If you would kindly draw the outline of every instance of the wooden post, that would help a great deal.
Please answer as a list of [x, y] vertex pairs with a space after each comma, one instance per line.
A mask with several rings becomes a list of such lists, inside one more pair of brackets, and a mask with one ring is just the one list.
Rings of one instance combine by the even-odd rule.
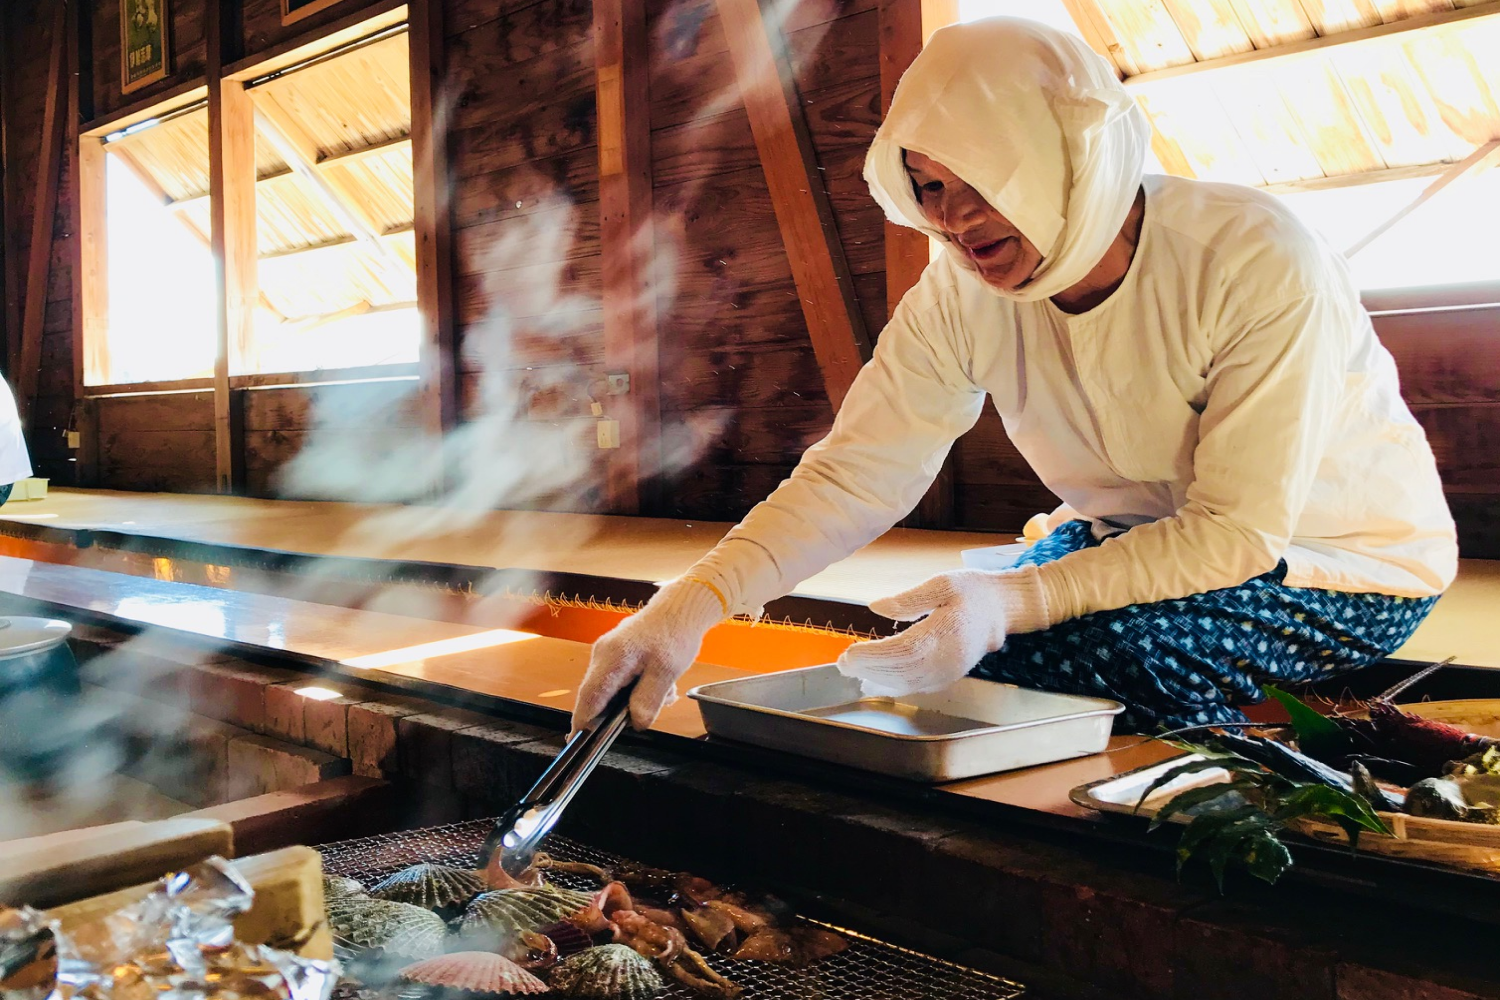
[[[74, 143], [76, 158], [71, 183], [72, 229], [72, 343], [73, 389], [72, 426], [75, 431], [86, 379], [85, 334], [88, 322], [107, 323], [107, 244], [105, 234], [106, 204], [106, 165], [102, 141], [78, 135], [79, 124], [93, 118], [91, 47], [91, 19], [87, 8], [73, 2], [70, 7], [69, 64], [74, 67], [70, 89], [70, 119], [65, 141]], [[75, 476], [84, 472], [75, 453]]]
[[42, 340], [55, 218], [63, 149], [68, 90], [63, 79], [66, 68], [67, 37], [67, 11], [63, 0], [56, 0], [41, 150], [38, 164], [25, 297], [19, 370], [16, 375], [18, 408], [23, 421], [28, 419], [36, 396], [40, 373]]
[[870, 345], [805, 119], [779, 31], [773, 33], [763, 18], [758, 0], [716, 0], [740, 90], [746, 108], [814, 350], [832, 406], [837, 410], [862, 364], [870, 357]]
[[[880, 0], [879, 23], [882, 116], [888, 113], [897, 83], [935, 30], [957, 20], [956, 0]], [[902, 298], [917, 282], [930, 259], [931, 247], [929, 238], [922, 232], [887, 221], [884, 228], [886, 269], [887, 315], [891, 316]], [[908, 527], [931, 528], [951, 528], [955, 521], [956, 479], [951, 455], [945, 460], [937, 477], [914, 511], [902, 523]]]
[[81, 395], [83, 383], [108, 384], [114, 381], [109, 366], [108, 341], [108, 320], [107, 167], [107, 153], [103, 142], [98, 137], [85, 135], [78, 138], [79, 219], [77, 228], [79, 248], [76, 288], [77, 296], [77, 314], [75, 318], [75, 348], [78, 352], [78, 389]]
[[216, 480], [219, 493], [231, 493], [243, 482], [243, 451], [235, 431], [237, 409], [230, 385], [231, 361], [245, 357], [252, 346], [254, 305], [258, 297], [257, 221], [255, 202], [255, 112], [249, 96], [241, 82], [223, 79], [223, 67], [237, 45], [238, 29], [230, 5], [209, 3], [206, 16], [210, 186], [211, 204], [210, 244], [215, 259], [219, 301], [214, 386]]
[[17, 203], [15, 170], [12, 166], [13, 138], [7, 111], [11, 84], [10, 60], [2, 57], [9, 52], [9, 17], [7, 8], [0, 8], [0, 234], [0, 279], [3, 283], [4, 312], [0, 319], [4, 334], [0, 356], [6, 375], [13, 375], [18, 361], [21, 326], [19, 299], [18, 262], [18, 245], [13, 226], [7, 224]]
[[429, 434], [441, 435], [458, 423], [459, 407], [452, 270], [450, 197], [446, 116], [438, 109], [445, 71], [445, 41], [440, 0], [411, 0], [409, 34], [415, 244], [418, 309], [423, 333], [420, 355], [424, 418]]
[[650, 149], [648, 68], [650, 48], [643, 4], [632, 0], [595, 0], [593, 29], [595, 37], [605, 364], [608, 373], [628, 375], [628, 390], [621, 395], [603, 397], [606, 417], [620, 422], [619, 447], [610, 453], [605, 494], [612, 514], [634, 514], [652, 506], [643, 488], [660, 471], [659, 349], [655, 293], [649, 278], [654, 250], [652, 179]]

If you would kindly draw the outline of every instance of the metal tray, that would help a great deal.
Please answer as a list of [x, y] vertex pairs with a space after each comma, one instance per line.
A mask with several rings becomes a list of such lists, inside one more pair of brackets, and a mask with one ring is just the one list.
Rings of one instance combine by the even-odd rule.
[[1115, 716], [1124, 708], [1112, 700], [1042, 692], [968, 677], [944, 691], [895, 699], [862, 697], [858, 683], [830, 664], [702, 685], [688, 692], [699, 704], [706, 728], [713, 735], [894, 776], [929, 782], [944, 782], [1097, 753], [1106, 748]]

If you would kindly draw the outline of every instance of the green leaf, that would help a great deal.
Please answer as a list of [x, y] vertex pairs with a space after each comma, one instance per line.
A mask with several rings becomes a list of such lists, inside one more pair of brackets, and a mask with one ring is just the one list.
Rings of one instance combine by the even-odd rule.
[[1340, 753], [1347, 753], [1352, 747], [1352, 741], [1347, 733], [1332, 720], [1311, 708], [1297, 697], [1270, 684], [1263, 684], [1263, 690], [1282, 705], [1287, 710], [1295, 730], [1301, 751], [1314, 759], [1325, 760]]
[[1186, 861], [1201, 849], [1210, 850], [1217, 841], [1224, 836], [1225, 832], [1237, 824], [1247, 822], [1252, 826], [1265, 826], [1271, 822], [1270, 817], [1256, 806], [1248, 804], [1225, 812], [1196, 817], [1185, 829], [1176, 849], [1176, 854], [1179, 874]]
[[[1179, 874], [1183, 863], [1195, 853], [1207, 862], [1222, 892], [1224, 873], [1231, 862], [1240, 858], [1243, 853], [1240, 846], [1245, 837], [1260, 833], [1271, 834], [1273, 828], [1272, 819], [1265, 813], [1252, 805], [1217, 816], [1200, 817], [1190, 826], [1178, 848]], [[1188, 836], [1200, 822], [1208, 828], [1193, 839]]]
[[1340, 826], [1349, 838], [1351, 850], [1355, 849], [1361, 830], [1389, 836], [1393, 834], [1363, 797], [1322, 785], [1301, 785], [1284, 795], [1278, 808], [1274, 812], [1273, 817], [1279, 824], [1300, 818], [1329, 820]]
[[1272, 884], [1292, 865], [1292, 857], [1285, 845], [1268, 829], [1250, 834], [1241, 843], [1240, 861], [1250, 874]]
[[1239, 758], [1229, 757], [1215, 757], [1215, 758], [1195, 760], [1174, 767], [1162, 773], [1143, 791], [1134, 809], [1137, 813], [1145, 801], [1156, 789], [1182, 776], [1207, 770], [1224, 769], [1233, 772], [1262, 773], [1262, 769], [1257, 765]]
[[1212, 784], [1188, 789], [1178, 794], [1169, 800], [1156, 812], [1148, 829], [1154, 830], [1170, 820], [1172, 816], [1189, 811], [1194, 808], [1232, 794], [1238, 794], [1240, 790], [1235, 782], [1217, 782]]

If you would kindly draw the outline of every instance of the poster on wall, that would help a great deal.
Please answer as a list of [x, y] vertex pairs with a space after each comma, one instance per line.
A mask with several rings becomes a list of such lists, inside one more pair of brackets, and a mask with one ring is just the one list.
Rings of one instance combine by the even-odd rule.
[[128, 93], [168, 76], [169, 55], [168, 50], [168, 0], [120, 0], [122, 92]]
[[282, 18], [282, 24], [289, 24], [341, 2], [343, 0], [281, 0]]

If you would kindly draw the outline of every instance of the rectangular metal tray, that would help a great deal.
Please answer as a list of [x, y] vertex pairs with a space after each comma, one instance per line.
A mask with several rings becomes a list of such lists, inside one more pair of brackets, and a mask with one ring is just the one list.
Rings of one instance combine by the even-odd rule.
[[1098, 753], [1106, 748], [1115, 715], [1124, 710], [1120, 703], [1111, 700], [1050, 693], [967, 677], [944, 691], [895, 699], [862, 697], [858, 683], [830, 664], [702, 685], [688, 692], [699, 704], [707, 731], [712, 735], [917, 781], [944, 782]]

